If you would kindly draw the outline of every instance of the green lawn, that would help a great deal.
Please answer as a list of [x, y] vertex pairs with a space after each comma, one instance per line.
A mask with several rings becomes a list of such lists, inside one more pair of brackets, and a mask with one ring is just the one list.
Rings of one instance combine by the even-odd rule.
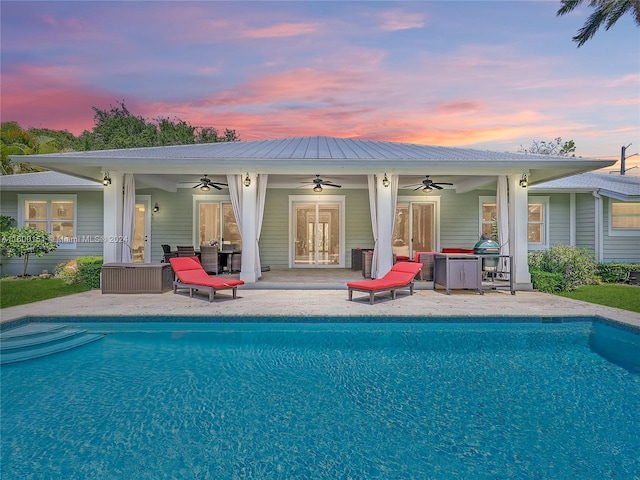
[[586, 285], [578, 287], [575, 291], [557, 294], [560, 296], [606, 306], [613, 307], [640, 313], [640, 287], [636, 286], [619, 284], [604, 284], [600, 285]]
[[0, 280], [0, 308], [4, 308], [19, 305], [25, 304], [89, 290], [88, 288], [79, 284], [66, 284], [62, 279], [45, 279], [37, 278], [5, 278]]

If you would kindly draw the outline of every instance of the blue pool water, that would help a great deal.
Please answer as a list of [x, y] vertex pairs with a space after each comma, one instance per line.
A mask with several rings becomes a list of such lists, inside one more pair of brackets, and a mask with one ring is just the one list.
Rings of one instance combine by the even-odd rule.
[[640, 476], [640, 336], [599, 323], [577, 322], [556, 324], [525, 323], [511, 324], [355, 323], [87, 324], [88, 329], [108, 332], [103, 340], [57, 355], [6, 366], [1, 368], [2, 479], [158, 479], [632, 479]]

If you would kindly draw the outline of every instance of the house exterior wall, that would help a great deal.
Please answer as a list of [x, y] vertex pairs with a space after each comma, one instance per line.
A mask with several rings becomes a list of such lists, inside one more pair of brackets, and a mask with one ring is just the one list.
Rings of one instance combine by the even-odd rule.
[[[77, 194], [77, 233], [78, 240], [75, 249], [58, 249], [41, 257], [31, 256], [29, 258], [27, 273], [33, 275], [39, 274], [46, 270], [51, 273], [58, 264], [69, 261], [81, 256], [103, 256], [103, 243], [99, 240], [103, 234], [102, 218], [103, 214], [103, 200], [101, 191], [82, 192], [64, 192]], [[0, 196], [1, 202], [0, 209], [1, 215], [8, 215], [17, 220], [18, 210], [18, 194], [27, 195], [33, 191], [3, 191]], [[9, 258], [2, 255], [1, 260], [1, 276], [16, 275], [22, 275], [24, 258]], [[39, 194], [48, 193], [45, 191], [38, 191]], [[52, 196], [61, 192], [51, 192]]]
[[549, 196], [549, 210], [548, 214], [549, 242], [550, 245], [559, 244], [570, 244], [570, 194], [555, 194]]
[[576, 246], [585, 248], [595, 253], [595, 198], [590, 194], [584, 193], [580, 193], [576, 195]]
[[[440, 206], [441, 210], [440, 215], [440, 249], [445, 248], [461, 248], [472, 249], [479, 239], [480, 196], [495, 196], [495, 192], [487, 191], [475, 191], [462, 194], [458, 194], [451, 190], [441, 190], [436, 195], [441, 197]], [[433, 192], [428, 196], [434, 196]], [[420, 193], [421, 196], [425, 194]]]

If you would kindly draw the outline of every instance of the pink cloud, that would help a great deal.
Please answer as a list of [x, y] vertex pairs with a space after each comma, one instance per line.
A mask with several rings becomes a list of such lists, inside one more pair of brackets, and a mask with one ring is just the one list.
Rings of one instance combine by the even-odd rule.
[[394, 31], [421, 28], [424, 26], [424, 15], [421, 13], [411, 13], [398, 9], [384, 11], [378, 16], [382, 22], [379, 28], [385, 31]]
[[289, 37], [312, 34], [318, 31], [320, 25], [317, 23], [282, 23], [273, 25], [266, 27], [246, 30], [241, 35], [247, 38], [268, 38]]

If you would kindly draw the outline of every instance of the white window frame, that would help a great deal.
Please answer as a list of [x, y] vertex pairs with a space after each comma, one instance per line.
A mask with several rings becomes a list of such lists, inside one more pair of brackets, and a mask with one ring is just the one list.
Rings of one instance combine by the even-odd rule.
[[56, 242], [60, 250], [73, 250], [77, 249], [78, 237], [77, 223], [78, 213], [77, 194], [55, 194], [18, 194], [18, 205], [17, 226], [23, 227], [26, 220], [25, 216], [24, 207], [26, 201], [36, 201], [47, 202], [47, 233], [52, 237], [51, 225], [53, 221], [52, 217], [51, 206], [52, 202], [62, 201], [73, 202], [74, 206], [73, 228], [74, 236], [69, 239], [71, 241], [64, 241]]
[[608, 201], [608, 236], [640, 236], [640, 229], [634, 228], [612, 228], [612, 211], [614, 203], [639, 203], [637, 202], [628, 202], [620, 201], [615, 199], [609, 198]]
[[[549, 196], [529, 196], [528, 198], [527, 205], [534, 203], [542, 204], [543, 212], [543, 219], [542, 223], [544, 231], [544, 238], [542, 243], [528, 243], [528, 250], [543, 250], [549, 248], [549, 227], [550, 221]], [[478, 225], [478, 232], [479, 238], [482, 234], [482, 227], [483, 223], [482, 218], [482, 212], [483, 204], [488, 203], [496, 203], [497, 199], [496, 196], [479, 196]], [[527, 221], [527, 228], [529, 224], [529, 221]]]

